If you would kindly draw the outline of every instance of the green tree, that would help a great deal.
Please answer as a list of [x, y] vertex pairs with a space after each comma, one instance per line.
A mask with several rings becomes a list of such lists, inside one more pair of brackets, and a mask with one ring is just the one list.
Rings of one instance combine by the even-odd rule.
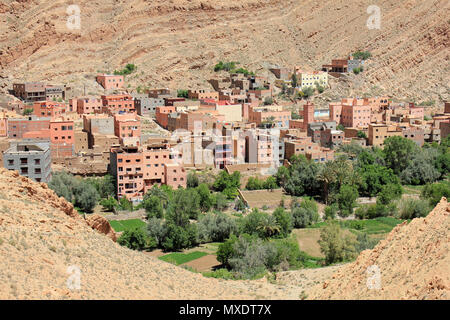
[[280, 207], [278, 207], [272, 214], [276, 221], [276, 222], [280, 227], [280, 236], [286, 238], [284, 237], [288, 237], [292, 230], [293, 226], [292, 215], [284, 210], [284, 208]]
[[319, 243], [321, 251], [325, 256], [325, 261], [327, 265], [339, 262], [349, 261], [356, 258], [357, 254], [355, 246], [355, 241], [349, 236], [344, 236], [344, 235], [338, 223], [328, 223], [325, 227], [321, 229]]
[[293, 155], [290, 160], [291, 164], [288, 170], [289, 174], [287, 176], [284, 167], [280, 167], [277, 175], [277, 179], [284, 188], [287, 193], [294, 196], [310, 195], [310, 196], [318, 194], [320, 191], [320, 185], [317, 176], [320, 169], [319, 165], [306, 159], [303, 155], [297, 156]]
[[233, 234], [236, 234], [237, 230], [237, 226], [235, 220], [227, 215], [221, 212], [212, 214], [211, 213], [207, 214], [201, 218], [198, 224], [198, 229], [199, 237], [200, 241], [205, 242], [223, 242]]
[[106, 209], [104, 210], [110, 211], [110, 212], [114, 210], [114, 208], [118, 207], [118, 202], [115, 198], [111, 197], [106, 198], [108, 199], [103, 199], [100, 201], [100, 205], [101, 205]]
[[293, 222], [293, 226], [296, 228], [305, 228], [315, 223], [319, 220], [318, 207], [316, 202], [311, 199], [305, 198], [300, 202], [295, 198], [291, 203], [291, 211]]
[[227, 197], [223, 194], [220, 192], [219, 192], [215, 194], [213, 198], [214, 202], [214, 208], [220, 211], [222, 211], [226, 209], [228, 205]]
[[402, 195], [403, 191], [401, 185], [399, 184], [387, 184], [383, 186], [382, 186], [380, 191], [377, 196], [377, 201], [381, 204], [387, 205], [388, 204], [392, 201], [396, 199], [400, 199]]
[[199, 184], [199, 178], [196, 172], [192, 172], [191, 170], [187, 176], [187, 187], [190, 188], [196, 188]]
[[366, 139], [368, 138], [365, 132], [363, 131], [358, 131], [357, 133], [357, 137], [359, 138]]
[[199, 196], [199, 202], [200, 208], [202, 212], [207, 212], [213, 207], [214, 203], [214, 198], [209, 189], [208, 185], [204, 183], [201, 183], [196, 189], [197, 192]]
[[85, 212], [92, 212], [98, 201], [99, 201], [100, 197], [96, 189], [91, 184], [84, 182], [80, 182], [75, 186], [74, 191], [75, 200], [74, 203], [75, 206], [80, 208]]
[[383, 186], [390, 184], [399, 185], [399, 180], [392, 170], [383, 166], [375, 164], [368, 164], [358, 169], [358, 173], [361, 177], [362, 181], [359, 190], [362, 195], [372, 197], [376, 196], [382, 189]]
[[292, 76], [291, 83], [293, 88], [296, 88], [298, 86], [298, 82], [297, 75], [294, 73]]
[[430, 211], [430, 208], [428, 204], [425, 200], [416, 199], [410, 198], [406, 198], [408, 199], [405, 199], [400, 202], [399, 211], [399, 218], [404, 219], [412, 219], [427, 216]]
[[410, 156], [410, 160], [408, 164], [400, 174], [400, 177], [403, 183], [408, 184], [417, 185], [429, 183], [436, 181], [441, 175], [441, 174], [436, 168], [434, 164], [438, 155], [438, 151], [434, 149], [417, 149], [414, 154]]
[[423, 189], [421, 195], [421, 197], [428, 200], [430, 205], [431, 206], [435, 206], [439, 203], [442, 198], [443, 197], [447, 197], [445, 198], [450, 199], [450, 181], [446, 180], [447, 181], [442, 181], [441, 183], [427, 184]]
[[403, 137], [397, 136], [392, 136], [394, 137], [389, 137], [384, 140], [384, 147], [383, 151], [384, 157], [387, 167], [392, 169], [394, 173], [398, 175], [410, 165], [412, 160], [413, 155], [418, 151], [417, 145], [412, 141]]
[[337, 196], [337, 201], [339, 209], [339, 215], [343, 217], [347, 217], [353, 213], [353, 209], [356, 205], [356, 201], [359, 195], [356, 187], [355, 186], [347, 185], [343, 185], [340, 189], [339, 193]]
[[125, 230], [122, 234], [118, 239], [117, 241], [120, 245], [125, 246], [133, 250], [141, 250], [145, 248], [147, 244], [147, 239], [146, 234], [144, 230], [140, 228], [136, 228], [136, 229], [129, 230]]
[[145, 210], [147, 214], [147, 218], [149, 219], [154, 218], [162, 218], [164, 214], [164, 212], [163, 207], [159, 198], [155, 196], [151, 196], [149, 197], [145, 197], [142, 202], [142, 206]]

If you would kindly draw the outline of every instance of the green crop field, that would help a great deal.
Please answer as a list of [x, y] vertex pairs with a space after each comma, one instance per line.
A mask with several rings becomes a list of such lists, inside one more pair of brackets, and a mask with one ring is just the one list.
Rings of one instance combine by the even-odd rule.
[[119, 221], [113, 220], [114, 221], [109, 221], [111, 225], [115, 232], [120, 232], [133, 229], [145, 227], [146, 223], [139, 219], [131, 219], [129, 220], [123, 220]]
[[[403, 222], [403, 220], [390, 217], [379, 217], [374, 219], [360, 220], [349, 220], [339, 221], [341, 227], [352, 230], [356, 230], [370, 234], [374, 234], [387, 233], [391, 231], [395, 226]], [[329, 222], [321, 222], [309, 227], [312, 228], [320, 228], [325, 226]]]
[[178, 265], [186, 263], [200, 258], [209, 254], [205, 252], [195, 251], [194, 252], [186, 253], [172, 253], [159, 257], [160, 260]]

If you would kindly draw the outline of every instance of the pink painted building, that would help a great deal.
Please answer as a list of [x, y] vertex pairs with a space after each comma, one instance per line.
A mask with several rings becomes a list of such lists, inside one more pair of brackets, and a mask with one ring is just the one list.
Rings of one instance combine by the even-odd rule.
[[115, 89], [119, 89], [123, 88], [124, 84], [124, 77], [121, 75], [113, 75], [101, 74], [96, 77], [96, 81], [106, 90]]
[[33, 114], [39, 117], [55, 117], [64, 115], [66, 113], [67, 107], [64, 103], [60, 103], [51, 101], [40, 101], [38, 102], [34, 102], [33, 107], [32, 105], [33, 110]]
[[81, 97], [77, 99], [76, 110], [77, 113], [81, 115], [82, 114], [102, 113], [103, 102], [101, 98], [99, 97], [92, 96], [89, 96], [85, 97]]
[[134, 145], [139, 146], [140, 142], [141, 130], [141, 123], [138, 116], [133, 113], [131, 114], [114, 114], [114, 134], [119, 137], [121, 145]]

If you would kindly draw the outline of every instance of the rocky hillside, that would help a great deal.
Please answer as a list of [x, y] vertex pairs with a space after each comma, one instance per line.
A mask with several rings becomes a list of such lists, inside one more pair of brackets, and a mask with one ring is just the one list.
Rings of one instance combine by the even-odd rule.
[[[228, 281], [206, 278], [200, 275], [161, 261], [144, 253], [130, 250], [119, 245], [109, 238], [115, 238], [108, 225], [98, 217], [92, 217], [86, 221], [62, 198], [58, 198], [55, 193], [44, 184], [36, 183], [11, 171], [0, 168], [0, 257], [0, 299], [299, 299], [303, 289], [299, 286], [270, 284], [264, 279], [257, 281]], [[80, 270], [80, 290], [76, 289], [76, 282], [73, 277], [74, 266]], [[74, 286], [71, 290], [67, 285], [68, 280]]]
[[315, 299], [450, 299], [450, 204], [443, 198], [436, 208], [425, 218], [415, 219], [408, 224], [404, 223], [398, 226], [372, 250], [363, 251], [354, 263], [348, 264], [339, 269], [331, 278], [311, 290], [308, 298]]
[[307, 68], [317, 68], [334, 58], [343, 57], [356, 50], [369, 50], [373, 56], [364, 73], [363, 80], [346, 85], [344, 91], [339, 85], [333, 86], [331, 96], [371, 93], [388, 94], [400, 99], [414, 99], [418, 102], [430, 100], [442, 101], [449, 98], [449, 2], [445, 0], [381, 0], [376, 3], [381, 9], [381, 29], [370, 30], [365, 26], [369, 15], [366, 10], [371, 3], [365, 0], [238, 0], [106, 0], [102, 1], [82, 0], [77, 1], [81, 11], [81, 30], [71, 30], [66, 27], [68, 2], [61, 0], [5, 0], [0, 3], [0, 86], [5, 91], [15, 79], [26, 80], [49, 80], [71, 84], [80, 94], [87, 79], [87, 94], [99, 90], [92, 80], [97, 71], [112, 71], [130, 63], [138, 65], [138, 71], [125, 79], [132, 89], [138, 86], [199, 87], [210, 87], [205, 80], [210, 76], [213, 65], [220, 60], [233, 60], [260, 74], [268, 74], [267, 68], [272, 64], [299, 65]]

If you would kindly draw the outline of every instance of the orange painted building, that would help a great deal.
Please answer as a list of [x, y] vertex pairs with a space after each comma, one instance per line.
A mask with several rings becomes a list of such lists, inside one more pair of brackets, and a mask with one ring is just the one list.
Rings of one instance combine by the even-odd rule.
[[74, 122], [70, 120], [51, 120], [50, 123], [50, 138], [52, 154], [52, 159], [57, 158], [64, 157], [68, 157], [73, 155], [74, 136]]
[[159, 106], [161, 107], [156, 107], [156, 111], [155, 115], [156, 121], [160, 126], [167, 129], [168, 125], [168, 118], [169, 114], [176, 112], [176, 108], [173, 106]]
[[165, 184], [174, 187], [172, 188], [185, 187], [187, 179], [185, 169], [179, 164], [172, 160], [170, 154], [170, 145], [165, 143], [157, 143], [140, 147], [123, 147], [119, 149], [112, 149], [110, 158], [112, 174], [117, 177], [117, 198], [127, 197], [130, 200], [138, 201], [142, 200], [145, 193], [155, 185]]
[[120, 94], [116, 95], [102, 95], [101, 98], [103, 107], [102, 108], [102, 113], [114, 114], [122, 112], [126, 113], [130, 113], [135, 112], [135, 102], [132, 96], [127, 94]]
[[138, 147], [141, 134], [141, 123], [138, 116], [135, 114], [114, 114], [114, 134], [120, 139], [120, 143], [124, 145], [124, 142], [129, 142]]
[[120, 75], [113, 75], [101, 74], [96, 77], [96, 81], [105, 89], [107, 90], [114, 89], [118, 89], [123, 88], [124, 84], [124, 76]]
[[66, 113], [67, 107], [64, 103], [60, 103], [51, 101], [38, 101], [40, 102], [35, 102], [32, 107], [33, 111], [33, 114], [39, 117], [55, 117], [64, 115]]
[[81, 97], [77, 99], [76, 110], [77, 114], [85, 114], [100, 113], [102, 112], [103, 102], [101, 98], [97, 97]]

